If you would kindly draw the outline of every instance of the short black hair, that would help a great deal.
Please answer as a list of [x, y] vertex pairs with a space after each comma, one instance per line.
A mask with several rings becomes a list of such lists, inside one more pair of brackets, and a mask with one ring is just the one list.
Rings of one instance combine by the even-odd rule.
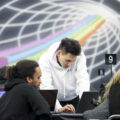
[[78, 56], [81, 52], [81, 47], [80, 43], [76, 40], [68, 38], [63, 38], [65, 39], [62, 39], [60, 44], [58, 50], [62, 50], [63, 54], [70, 53], [73, 55], [74, 55]]

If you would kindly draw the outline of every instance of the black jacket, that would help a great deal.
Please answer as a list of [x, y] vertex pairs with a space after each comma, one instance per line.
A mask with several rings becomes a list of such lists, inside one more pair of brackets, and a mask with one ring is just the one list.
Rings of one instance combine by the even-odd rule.
[[118, 84], [113, 84], [111, 87], [109, 95], [109, 111], [110, 115], [116, 114], [120, 114], [120, 84], [116, 83]]
[[51, 120], [51, 116], [49, 107], [46, 101], [45, 100], [34, 86], [28, 84], [25, 80], [21, 79], [15, 79], [13, 80], [8, 82], [5, 87], [6, 92], [2, 97], [0, 100], [0, 120]]

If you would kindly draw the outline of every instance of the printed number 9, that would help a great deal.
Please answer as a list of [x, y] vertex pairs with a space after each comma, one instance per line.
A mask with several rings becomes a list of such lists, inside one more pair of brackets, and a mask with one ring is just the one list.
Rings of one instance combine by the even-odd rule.
[[109, 63], [112, 63], [113, 61], [113, 56], [109, 56]]

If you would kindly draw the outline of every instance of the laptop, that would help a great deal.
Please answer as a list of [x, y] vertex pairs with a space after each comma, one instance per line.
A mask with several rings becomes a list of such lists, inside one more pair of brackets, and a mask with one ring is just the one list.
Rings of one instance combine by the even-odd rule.
[[5, 92], [3, 88], [0, 88], [0, 99]]
[[83, 119], [83, 112], [87, 110], [93, 109], [95, 106], [93, 103], [93, 100], [98, 98], [98, 92], [96, 91], [90, 91], [88, 92], [83, 92], [82, 96], [80, 100], [76, 109], [76, 112], [74, 113], [61, 113], [60, 115], [63, 120], [67, 120], [67, 119], [72, 120], [76, 119], [74, 120], [80, 119], [78, 120]]
[[87, 92], [83, 92], [82, 96], [78, 104], [76, 111], [76, 113], [82, 113], [87, 110], [89, 110], [95, 108], [95, 104], [94, 106], [93, 101], [95, 98], [97, 101], [98, 96], [98, 92], [96, 91], [91, 91]]
[[41, 95], [43, 96], [48, 103], [50, 107], [50, 110], [53, 111], [54, 111], [55, 106], [56, 102], [57, 95], [58, 91], [57, 89], [52, 89], [48, 90], [40, 90]]

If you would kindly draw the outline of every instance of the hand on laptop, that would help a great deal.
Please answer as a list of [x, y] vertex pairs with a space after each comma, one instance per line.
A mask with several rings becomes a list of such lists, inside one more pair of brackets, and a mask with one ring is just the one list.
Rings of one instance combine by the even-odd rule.
[[58, 112], [75, 112], [75, 109], [73, 105], [71, 104], [67, 104], [69, 105], [66, 105], [63, 107], [59, 109], [58, 108]]

